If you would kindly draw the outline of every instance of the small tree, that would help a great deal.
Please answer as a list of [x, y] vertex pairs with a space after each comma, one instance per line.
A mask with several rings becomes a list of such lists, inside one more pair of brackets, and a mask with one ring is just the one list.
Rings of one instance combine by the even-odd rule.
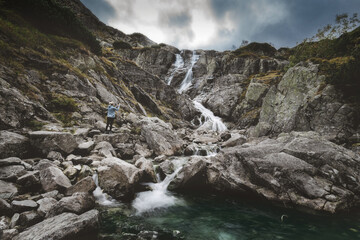
[[360, 22], [360, 20], [357, 13], [354, 13], [351, 18], [347, 13], [342, 13], [344, 14], [340, 14], [336, 15], [335, 22], [337, 24], [333, 25], [329, 24], [320, 29], [318, 29], [318, 33], [310, 39], [309, 38], [310, 41], [328, 39], [334, 39], [345, 33], [355, 29]]

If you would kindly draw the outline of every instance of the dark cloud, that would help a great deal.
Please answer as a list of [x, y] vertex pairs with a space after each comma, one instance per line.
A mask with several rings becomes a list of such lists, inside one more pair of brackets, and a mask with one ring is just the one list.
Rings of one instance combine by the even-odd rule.
[[284, 20], [275, 24], [271, 24], [258, 31], [251, 35], [251, 41], [267, 42], [271, 42], [277, 47], [291, 47], [302, 41], [303, 39], [311, 37], [316, 34], [317, 30], [328, 24], [333, 24], [335, 19], [336, 14], [347, 13], [351, 14], [360, 10], [360, 0], [348, 0], [344, 1], [334, 0], [287, 0], [286, 2], [289, 14]]
[[221, 50], [231, 49], [234, 44], [237, 48], [243, 40], [272, 43], [277, 47], [291, 47], [305, 38], [313, 36], [318, 29], [334, 21], [336, 14], [347, 13], [352, 14], [360, 11], [360, 0], [227, 0], [150, 0], [123, 0], [81, 0], [89, 9], [103, 21], [128, 32], [142, 32], [150, 38], [156, 40], [171, 44], [177, 47], [210, 49]]
[[79, 0], [89, 9], [102, 21], [106, 23], [109, 19], [113, 18], [116, 14], [116, 12], [114, 8], [105, 0]]

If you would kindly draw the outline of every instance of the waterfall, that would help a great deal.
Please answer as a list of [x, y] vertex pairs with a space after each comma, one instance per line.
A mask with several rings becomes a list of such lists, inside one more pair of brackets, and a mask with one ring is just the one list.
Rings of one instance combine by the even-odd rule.
[[167, 208], [174, 205], [181, 203], [181, 200], [172, 195], [167, 189], [172, 180], [173, 180], [182, 168], [182, 167], [185, 162], [185, 158], [180, 158], [177, 160], [173, 160], [174, 168], [177, 168], [172, 174], [167, 176], [162, 182], [154, 183], [146, 183], [151, 189], [151, 191], [141, 192], [137, 194], [136, 198], [133, 202], [132, 205], [135, 210], [137, 215], [147, 212], [151, 212], [157, 209], [163, 208]]
[[187, 72], [185, 77], [182, 82], [178, 91], [180, 93], [181, 93], [185, 91], [191, 86], [192, 82], [193, 74], [193, 70], [192, 70], [195, 64], [198, 60], [200, 56], [201, 55], [197, 55], [195, 49], [192, 54], [191, 65], [189, 69]]
[[201, 103], [196, 100], [193, 100], [194, 105], [196, 109], [198, 109], [201, 113], [205, 120], [204, 122], [200, 121], [200, 127], [208, 124], [209, 125], [211, 126], [211, 130], [219, 132], [222, 132], [227, 130], [227, 128], [223, 122], [222, 121], [220, 117], [215, 116], [213, 112], [210, 110], [204, 107]]
[[174, 68], [173, 71], [167, 81], [167, 85], [170, 85], [173, 78], [176, 72], [177, 74], [178, 70], [184, 67], [184, 61], [181, 55], [182, 51], [181, 50], [180, 54], [176, 54], [176, 60], [174, 64]]
[[96, 185], [96, 189], [93, 192], [93, 194], [96, 200], [99, 205], [104, 206], [115, 207], [121, 205], [120, 203], [110, 197], [108, 194], [102, 192], [104, 191], [99, 187], [98, 180], [98, 176], [96, 173], [93, 175], [93, 179]]

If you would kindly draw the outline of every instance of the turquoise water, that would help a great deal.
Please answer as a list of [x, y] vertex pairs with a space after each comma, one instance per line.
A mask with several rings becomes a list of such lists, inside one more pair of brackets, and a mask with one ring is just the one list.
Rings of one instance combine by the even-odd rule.
[[[302, 239], [331, 240], [345, 240], [360, 239], [360, 216], [352, 213], [355, 216], [344, 215], [335, 217], [307, 215], [291, 210], [271, 207], [260, 203], [253, 203], [232, 199], [213, 196], [200, 196], [196, 197], [183, 197], [184, 203], [180, 205], [157, 211], [141, 216], [132, 216], [128, 217], [124, 215], [124, 209], [110, 209], [102, 213], [103, 219], [102, 233], [113, 235], [113, 239], [131, 239], [124, 236], [128, 233], [136, 234], [142, 230], [154, 230], [160, 232], [159, 239], [178, 239], [235, 240], [285, 239], [298, 240]], [[172, 238], [174, 231], [180, 231], [176, 238]], [[283, 217], [283, 223], [281, 220], [281, 215], [288, 215]]]

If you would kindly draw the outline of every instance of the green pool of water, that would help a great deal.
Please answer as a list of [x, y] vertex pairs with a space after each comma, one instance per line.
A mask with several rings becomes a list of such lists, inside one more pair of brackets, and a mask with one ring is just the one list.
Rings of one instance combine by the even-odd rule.
[[[199, 196], [195, 197], [183, 197], [183, 204], [139, 216], [125, 216], [124, 211], [132, 212], [128, 209], [110, 209], [104, 210], [102, 214], [103, 218], [102, 233], [111, 235], [115, 239], [131, 239], [127, 233], [135, 235], [142, 230], [151, 230], [162, 232], [159, 236], [160, 239], [165, 239], [230, 240], [280, 239], [303, 240], [301, 239], [328, 240], [345, 240], [360, 239], [360, 216], [355, 213], [333, 217], [325, 216], [317, 216], [304, 214], [291, 210], [271, 207], [263, 204], [247, 202], [236, 199], [223, 198], [215, 196]], [[177, 235], [178, 239], [171, 236], [177, 231], [181, 233]], [[282, 215], [287, 215], [283, 217], [284, 222], [280, 220]]]

